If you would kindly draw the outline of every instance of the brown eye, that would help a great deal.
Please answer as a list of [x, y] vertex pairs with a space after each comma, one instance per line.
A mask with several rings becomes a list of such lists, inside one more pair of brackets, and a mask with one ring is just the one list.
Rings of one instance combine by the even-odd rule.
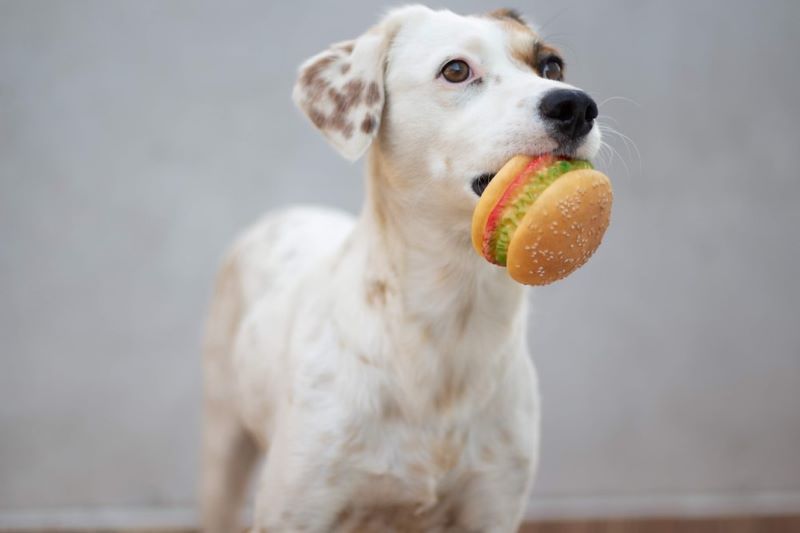
[[541, 69], [541, 73], [542, 77], [552, 80], [563, 80], [563, 67], [560, 60], [556, 58], [547, 58], [543, 63]]
[[452, 83], [460, 83], [468, 79], [470, 75], [470, 68], [468, 64], [462, 60], [453, 60], [444, 65], [441, 71], [442, 76], [448, 81]]

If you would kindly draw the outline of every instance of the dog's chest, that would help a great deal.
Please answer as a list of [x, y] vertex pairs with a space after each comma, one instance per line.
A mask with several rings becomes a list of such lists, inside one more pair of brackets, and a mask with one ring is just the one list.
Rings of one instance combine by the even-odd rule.
[[359, 524], [359, 532], [368, 522], [377, 526], [384, 520], [406, 523], [408, 531], [424, 531], [446, 524], [459, 500], [459, 492], [473, 475], [481, 469], [480, 456], [473, 451], [480, 446], [470, 434], [467, 426], [451, 425], [445, 429], [434, 425], [426, 427], [400, 421], [395, 421], [381, 426], [363, 425], [358, 432], [346, 435], [338, 447], [342, 454], [329, 465], [329, 484], [349, 493], [346, 513], [351, 521]]

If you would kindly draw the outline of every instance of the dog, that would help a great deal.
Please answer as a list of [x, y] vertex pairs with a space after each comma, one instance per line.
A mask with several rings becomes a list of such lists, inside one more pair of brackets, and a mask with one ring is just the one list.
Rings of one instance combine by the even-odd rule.
[[215, 284], [204, 350], [203, 528], [208, 533], [235, 533], [252, 471], [264, 459], [255, 481], [254, 528], [256, 532], [442, 531], [511, 532], [519, 527], [537, 465], [540, 411], [537, 377], [526, 347], [526, 292], [505, 273], [474, 254], [470, 240], [471, 214], [486, 183], [512, 155], [554, 153], [590, 160], [601, 145], [596, 106], [588, 95], [563, 81], [564, 61], [514, 10], [499, 10], [485, 15], [466, 16], [409, 5], [389, 12], [378, 24], [357, 39], [336, 44], [302, 64], [292, 98], [313, 124], [344, 157], [353, 161], [366, 153], [366, 200], [358, 218], [329, 208], [297, 207], [269, 214], [240, 237], [224, 260]]

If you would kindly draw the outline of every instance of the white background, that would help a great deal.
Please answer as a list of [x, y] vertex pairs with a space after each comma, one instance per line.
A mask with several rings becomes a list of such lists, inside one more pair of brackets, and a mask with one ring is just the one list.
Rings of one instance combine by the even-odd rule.
[[[385, 7], [363, 0], [332, 2], [2, 2], [0, 10], [0, 523], [70, 522], [191, 522], [197, 471], [200, 387], [199, 340], [211, 279], [218, 257], [237, 232], [267, 209], [299, 202], [325, 203], [356, 211], [362, 199], [361, 166], [341, 161], [292, 106], [289, 96], [297, 64], [332, 42], [356, 36], [376, 20]], [[734, 2], [543, 1], [516, 3], [566, 55], [569, 80], [589, 91], [601, 105], [602, 120], [634, 139], [641, 156], [612, 135], [606, 137], [622, 157], [597, 163], [613, 177], [616, 193], [613, 221], [603, 246], [587, 267], [561, 283], [534, 292], [530, 334], [544, 396], [543, 460], [530, 512], [532, 516], [800, 510], [800, 178], [798, 171], [800, 108], [798, 1]], [[454, 2], [447, 6], [459, 12], [482, 12], [498, 6], [482, 2]]]

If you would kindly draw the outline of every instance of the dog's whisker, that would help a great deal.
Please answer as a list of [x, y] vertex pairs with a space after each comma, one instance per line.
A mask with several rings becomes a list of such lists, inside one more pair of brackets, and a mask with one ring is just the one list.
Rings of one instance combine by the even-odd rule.
[[601, 141], [600, 149], [597, 156], [601, 159], [601, 164], [607, 168], [613, 162], [614, 150], [609, 144], [604, 141]]
[[606, 141], [601, 141], [598, 153], [598, 157], [602, 157], [602, 162], [606, 167], [610, 166], [613, 161], [613, 150]]
[[606, 104], [611, 102], [618, 101], [622, 101], [633, 105], [639, 108], [644, 107], [640, 103], [628, 97], [622, 96], [616, 95], [618, 96], [612, 96], [605, 99], [597, 105], [601, 107]]
[[603, 120], [611, 121], [617, 126], [619, 126], [619, 121], [615, 118], [611, 116], [607, 115], [600, 115], [599, 118]]
[[[626, 160], [610, 142], [601, 141], [601, 146], [604, 145], [610, 150], [613, 161], [613, 156], [616, 155], [624, 167], [629, 178], [632, 176], [630, 168]], [[618, 132], [609, 126], [598, 121], [598, 126], [604, 135], [607, 133], [615, 135], [622, 141], [626, 148], [629, 157], [632, 157], [632, 153], [625, 140], [618, 136]]]
[[[625, 159], [613, 145], [608, 142], [604, 140], [600, 142], [609, 150], [610, 158], [612, 163], [615, 155], [620, 161], [625, 168], [629, 178], [631, 174], [629, 167]], [[605, 133], [609, 132], [605, 128], [601, 127], [601, 131]]]
[[601, 127], [601, 131], [615, 136], [621, 140], [626, 147], [630, 157], [632, 158], [634, 152], [638, 163], [639, 171], [641, 173], [643, 168], [641, 154], [635, 142], [628, 136], [609, 126], [598, 123]]

